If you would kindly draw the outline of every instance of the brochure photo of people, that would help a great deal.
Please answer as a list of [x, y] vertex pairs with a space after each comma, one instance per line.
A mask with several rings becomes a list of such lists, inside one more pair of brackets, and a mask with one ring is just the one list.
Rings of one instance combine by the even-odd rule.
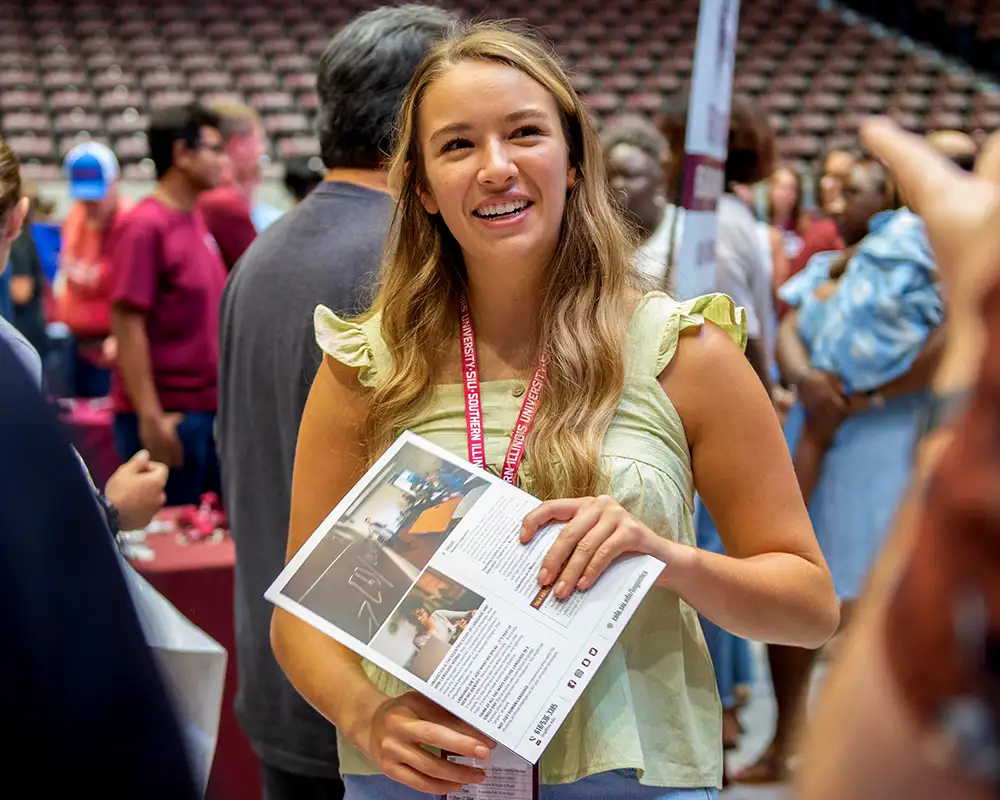
[[391, 616], [388, 624], [371, 643], [372, 648], [427, 682], [472, 621], [484, 601], [483, 597], [432, 568], [427, 568], [398, 608]]
[[489, 487], [489, 482], [420, 448], [406, 443], [331, 526], [329, 531], [282, 588], [281, 593], [362, 642], [368, 644], [447, 537]]

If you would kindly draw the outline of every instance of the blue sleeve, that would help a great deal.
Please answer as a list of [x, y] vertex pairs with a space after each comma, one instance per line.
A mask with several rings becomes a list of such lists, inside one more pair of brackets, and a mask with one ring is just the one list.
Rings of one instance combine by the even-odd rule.
[[779, 298], [790, 306], [799, 307], [809, 295], [830, 278], [830, 266], [840, 254], [839, 250], [816, 253], [808, 262], [803, 270], [794, 275], [779, 288], [777, 294]]
[[822, 338], [826, 356], [836, 372], [853, 391], [873, 391], [906, 374], [912, 367], [931, 333], [944, 320], [944, 304], [935, 263], [922, 220], [904, 209], [876, 236], [871, 236], [859, 247], [830, 304]]

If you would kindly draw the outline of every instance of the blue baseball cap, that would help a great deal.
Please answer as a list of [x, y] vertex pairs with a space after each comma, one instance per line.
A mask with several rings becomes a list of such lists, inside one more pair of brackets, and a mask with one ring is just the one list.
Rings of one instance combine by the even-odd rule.
[[69, 184], [69, 196], [75, 200], [94, 201], [102, 200], [107, 196], [110, 186], [119, 178], [120, 172], [118, 160], [109, 147], [96, 142], [85, 142], [71, 149], [65, 159], [64, 168]]

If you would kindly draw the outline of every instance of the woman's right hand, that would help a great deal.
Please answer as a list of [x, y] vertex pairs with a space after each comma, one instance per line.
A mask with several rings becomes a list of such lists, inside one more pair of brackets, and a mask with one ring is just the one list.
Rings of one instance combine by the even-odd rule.
[[812, 368], [799, 381], [797, 385], [798, 396], [808, 412], [824, 427], [835, 428], [850, 412], [850, 407], [841, 381], [836, 375]]
[[426, 746], [481, 760], [488, 758], [494, 743], [477, 731], [419, 693], [411, 691], [397, 697], [388, 699], [375, 711], [367, 735], [368, 745], [366, 755], [383, 774], [418, 791], [440, 795], [458, 791], [465, 785], [482, 783], [486, 775], [483, 770], [450, 762], [426, 750]]

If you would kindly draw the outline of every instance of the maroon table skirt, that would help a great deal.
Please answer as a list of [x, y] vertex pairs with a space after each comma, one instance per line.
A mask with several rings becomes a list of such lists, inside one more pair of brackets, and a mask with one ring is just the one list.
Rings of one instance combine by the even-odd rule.
[[72, 442], [86, 463], [96, 485], [103, 489], [111, 475], [122, 464], [115, 447], [113, 433], [113, 415], [108, 397], [91, 400], [64, 400], [60, 402], [65, 409], [61, 415], [61, 420], [68, 426]]

